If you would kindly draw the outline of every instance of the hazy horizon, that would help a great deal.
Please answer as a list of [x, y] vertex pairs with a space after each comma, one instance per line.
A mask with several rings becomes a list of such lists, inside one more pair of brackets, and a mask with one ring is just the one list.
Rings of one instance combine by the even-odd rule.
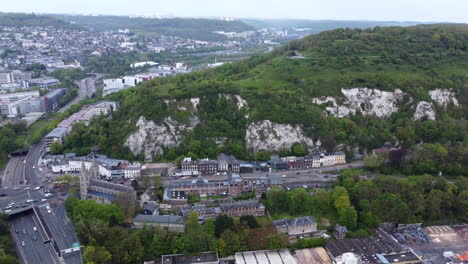
[[182, 0], [175, 2], [169, 2], [145, 0], [135, 0], [131, 1], [125, 0], [83, 0], [71, 2], [60, 0], [44, 0], [40, 1], [28, 0], [18, 0], [5, 3], [2, 7], [1, 12], [37, 13], [46, 14], [96, 15], [142, 16], [153, 17], [176, 17], [209, 18], [230, 17], [240, 19], [292, 19], [325, 20], [373, 21], [422, 22], [443, 22], [468, 23], [468, 17], [465, 12], [468, 8], [468, 1], [452, 0], [441, 1], [437, 0], [381, 0], [378, 4], [371, 0], [357, 0], [353, 1], [339, 0], [294, 0], [286, 2], [275, 0], [263, 0], [251, 1], [245, 0], [229, 1], [203, 0], [196, 1]]

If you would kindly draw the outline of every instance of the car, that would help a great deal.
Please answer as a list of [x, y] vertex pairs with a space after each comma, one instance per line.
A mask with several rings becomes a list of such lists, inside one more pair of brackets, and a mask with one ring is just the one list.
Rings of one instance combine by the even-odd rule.
[[22, 208], [29, 206], [26, 204], [24, 204], [20, 207], [24, 207]]
[[352, 165], [348, 165], [348, 168], [352, 168], [353, 166]]
[[47, 210], [50, 210], [50, 206], [48, 204], [46, 207]]
[[15, 187], [14, 190], [19, 190], [20, 188], [19, 187]]
[[23, 160], [23, 164], [27, 163], [25, 162], [27, 161]]
[[33, 190], [39, 190], [40, 188], [38, 185], [36, 188], [35, 186]]
[[37, 229], [34, 225], [33, 230], [35, 232], [37, 232]]
[[51, 210], [50, 209], [46, 211], [49, 212], [47, 213], [51, 214]]
[[25, 191], [28, 191], [32, 189], [29, 187], [24, 188]]
[[322, 176], [325, 178], [329, 178], [329, 176], [327, 175]]
[[34, 201], [31, 199], [29, 199], [25, 202], [30, 203]]
[[54, 195], [51, 193], [46, 193], [45, 196], [47, 198], [51, 197]]
[[8, 213], [12, 211], [13, 210], [7, 209], [9, 210], [5, 210], [5, 213]]
[[299, 175], [300, 173], [301, 172], [296, 172], [296, 175]]
[[8, 195], [4, 193], [2, 193], [1, 195], [0, 193], [0, 197], [4, 197]]
[[31, 167], [34, 169], [37, 167], [33, 166]]
[[18, 204], [18, 205], [15, 206], [15, 208], [20, 208], [22, 206]]
[[13, 208], [12, 207], [12, 205], [7, 205], [9, 206], [5, 207], [6, 210], [9, 209]]
[[42, 201], [40, 202], [46, 202], [48, 200], [44, 198], [40, 200]]
[[60, 194], [63, 196], [67, 195], [67, 193], [63, 192]]
[[22, 240], [21, 245], [24, 247], [25, 246], [25, 242], [23, 241]]

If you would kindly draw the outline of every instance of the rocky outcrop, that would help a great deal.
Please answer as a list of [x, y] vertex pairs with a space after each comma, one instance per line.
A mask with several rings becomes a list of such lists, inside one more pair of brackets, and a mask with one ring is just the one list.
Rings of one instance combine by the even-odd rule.
[[419, 120], [425, 118], [431, 120], [435, 120], [436, 118], [436, 114], [433, 107], [432, 103], [431, 103], [424, 101], [419, 101], [417, 105], [413, 118], [415, 120]]
[[145, 160], [152, 160], [156, 154], [163, 154], [163, 147], [175, 147], [179, 145], [183, 139], [183, 135], [187, 132], [191, 131], [199, 122], [199, 120], [196, 116], [192, 116], [189, 124], [183, 124], [178, 122], [170, 117], [164, 119], [162, 122], [158, 123], [146, 120], [146, 118], [141, 116], [136, 124], [138, 130], [130, 135], [127, 139], [125, 143], [134, 154], [139, 154], [143, 153], [145, 157]]
[[437, 89], [429, 91], [429, 94], [432, 100], [434, 100], [437, 104], [441, 106], [445, 106], [451, 103], [456, 106], [459, 106], [458, 100], [456, 99], [455, 94], [452, 89]]
[[246, 141], [246, 148], [255, 151], [263, 150], [274, 151], [279, 151], [285, 148], [290, 148], [294, 143], [298, 142], [306, 146], [310, 149], [314, 148], [314, 143], [312, 139], [306, 136], [303, 130], [300, 126], [295, 126], [287, 124], [283, 124], [275, 123], [269, 120], [265, 120], [263, 121], [253, 122], [248, 126], [245, 137]]
[[361, 88], [354, 88], [350, 89], [342, 89], [343, 98], [343, 102], [338, 103], [335, 97], [325, 97], [313, 98], [311, 102], [318, 104], [324, 104], [326, 103], [331, 104], [325, 108], [327, 112], [341, 118], [349, 116], [350, 114], [354, 114], [358, 111], [365, 115], [373, 115], [379, 117], [388, 117], [393, 113], [398, 111], [398, 103], [401, 102], [406, 94], [399, 89], [397, 89], [393, 92], [382, 91], [377, 89]]

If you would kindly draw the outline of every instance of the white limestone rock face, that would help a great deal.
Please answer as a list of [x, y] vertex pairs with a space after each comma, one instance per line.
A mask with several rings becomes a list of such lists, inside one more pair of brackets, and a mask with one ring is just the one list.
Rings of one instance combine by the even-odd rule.
[[191, 131], [199, 122], [199, 118], [193, 115], [188, 125], [178, 122], [170, 117], [166, 118], [160, 123], [156, 123], [153, 121], [148, 121], [145, 117], [141, 116], [136, 124], [138, 130], [130, 135], [127, 139], [125, 143], [133, 153], [137, 155], [143, 153], [145, 157], [145, 160], [152, 160], [155, 155], [159, 154], [163, 154], [163, 147], [175, 147], [179, 145], [183, 139], [183, 135], [187, 132]]
[[430, 120], [435, 120], [436, 118], [436, 114], [434, 110], [432, 103], [424, 101], [420, 101], [417, 105], [413, 118], [415, 120], [419, 120], [425, 117], [426, 118]]
[[351, 114], [355, 114], [358, 110], [365, 115], [373, 115], [379, 117], [388, 117], [393, 113], [398, 111], [398, 103], [401, 102], [406, 94], [399, 89], [397, 89], [393, 92], [382, 91], [377, 89], [361, 88], [354, 88], [350, 89], [341, 89], [343, 95], [344, 95], [342, 103], [338, 103], [336, 99], [332, 97], [321, 97], [312, 99], [312, 103], [321, 104], [329, 103], [332, 105], [325, 108], [327, 112], [341, 118], [349, 116]]
[[429, 91], [429, 94], [432, 100], [434, 100], [438, 105], [442, 106], [446, 106], [447, 104], [451, 103], [456, 106], [459, 106], [458, 100], [456, 99], [455, 94], [452, 89], [437, 89]]
[[303, 130], [300, 126], [295, 126], [287, 124], [281, 124], [273, 122], [269, 120], [262, 121], [254, 122], [248, 126], [246, 133], [246, 148], [255, 151], [265, 150], [272, 151], [279, 151], [285, 148], [291, 148], [292, 145], [297, 142], [301, 143], [309, 149], [313, 149], [314, 143], [312, 139], [306, 136]]
[[224, 97], [231, 101], [234, 100], [236, 101], [236, 104], [239, 110], [245, 107], [246, 109], [248, 106], [247, 101], [239, 95], [225, 94], [218, 94], [218, 96], [219, 98]]

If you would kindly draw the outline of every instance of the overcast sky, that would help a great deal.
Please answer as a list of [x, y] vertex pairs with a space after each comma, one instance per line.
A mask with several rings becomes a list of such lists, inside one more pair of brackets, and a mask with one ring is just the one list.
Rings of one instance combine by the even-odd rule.
[[468, 23], [468, 0], [2, 0], [0, 11], [5, 12], [67, 13], [92, 14], [141, 15], [171, 15], [185, 17], [219, 17], [223, 16], [239, 18], [294, 18], [317, 19], [350, 20], [379, 20], [437, 22], [459, 22]]

